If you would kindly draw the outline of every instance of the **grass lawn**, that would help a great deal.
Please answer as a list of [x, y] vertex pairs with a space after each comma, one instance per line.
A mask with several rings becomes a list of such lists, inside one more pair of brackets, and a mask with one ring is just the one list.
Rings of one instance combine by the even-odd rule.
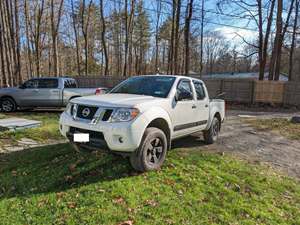
[[300, 124], [294, 124], [290, 122], [290, 120], [283, 118], [276, 118], [272, 119], [250, 119], [244, 120], [259, 130], [271, 130], [277, 132], [278, 132], [282, 135], [287, 137], [291, 139], [296, 139], [300, 140]]
[[136, 224], [235, 224], [300, 224], [300, 183], [277, 174], [269, 168], [258, 165], [252, 165], [229, 156], [224, 156], [216, 154], [204, 153], [199, 149], [175, 149], [169, 152], [166, 162], [162, 170], [143, 174], [137, 174], [133, 172], [127, 160], [115, 156], [98, 154], [80, 154], [73, 151], [67, 143], [52, 146], [23, 151], [0, 156], [0, 224], [119, 224], [126, 221]]
[[0, 133], [0, 144], [8, 144], [14, 142], [23, 138], [29, 138], [37, 141], [42, 143], [46, 143], [50, 139], [55, 140], [64, 138], [60, 134], [58, 128], [59, 113], [36, 112], [25, 113], [21, 112], [6, 114], [0, 113], [0, 119], [11, 117], [17, 117], [42, 121], [42, 125], [40, 127], [16, 131], [16, 132], [9, 131]]

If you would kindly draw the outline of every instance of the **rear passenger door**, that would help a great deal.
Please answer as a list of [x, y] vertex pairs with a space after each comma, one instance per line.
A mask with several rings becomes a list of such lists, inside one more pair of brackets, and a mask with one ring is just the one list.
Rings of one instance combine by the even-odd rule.
[[36, 96], [37, 100], [37, 105], [35, 106], [46, 107], [57, 107], [62, 105], [62, 98], [61, 94], [62, 94], [61, 90], [59, 87], [59, 80], [56, 78], [49, 78], [45, 79], [39, 79], [38, 82], [38, 87]]
[[205, 88], [202, 82], [195, 80], [193, 80], [193, 84], [195, 89], [196, 95], [196, 99], [195, 104], [196, 108], [195, 108], [198, 125], [199, 126], [198, 128], [202, 130], [205, 129], [208, 122], [209, 116], [209, 97], [207, 96]]

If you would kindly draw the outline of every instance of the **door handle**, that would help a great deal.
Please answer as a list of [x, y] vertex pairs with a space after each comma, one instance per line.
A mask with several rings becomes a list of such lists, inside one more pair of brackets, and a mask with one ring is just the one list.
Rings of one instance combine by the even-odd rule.
[[193, 109], [197, 108], [196, 105], [193, 105], [192, 108]]
[[208, 104], [206, 104], [205, 106], [207, 109], [208, 105]]

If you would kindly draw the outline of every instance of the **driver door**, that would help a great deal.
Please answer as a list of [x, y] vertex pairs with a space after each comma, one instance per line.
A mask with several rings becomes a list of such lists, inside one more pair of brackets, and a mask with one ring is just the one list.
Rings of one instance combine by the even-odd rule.
[[35, 96], [37, 95], [38, 87], [38, 80], [36, 79], [32, 79], [27, 81], [26, 81], [22, 86], [18, 92], [19, 105], [23, 107], [30, 107], [35, 106], [36, 102], [35, 101]]
[[[193, 90], [191, 80], [187, 79], [181, 79], [178, 83], [176, 93], [176, 95], [173, 106], [172, 115], [174, 127], [173, 128], [174, 133], [174, 137], [178, 137], [183, 136], [196, 130], [197, 130], [197, 116], [195, 96]], [[178, 99], [178, 96], [183, 96], [183, 98]]]

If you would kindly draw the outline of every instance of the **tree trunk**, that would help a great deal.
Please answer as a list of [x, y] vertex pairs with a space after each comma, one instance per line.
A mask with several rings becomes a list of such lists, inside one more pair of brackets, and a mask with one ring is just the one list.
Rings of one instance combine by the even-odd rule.
[[190, 1], [187, 6], [188, 10], [188, 14], [186, 19], [185, 30], [185, 75], [188, 75], [189, 73], [190, 62], [189, 55], [189, 47], [190, 29], [190, 24], [192, 16], [193, 4], [193, 0], [190, 0]]
[[103, 8], [103, 0], [100, 0], [100, 13], [102, 25], [101, 38], [102, 45], [104, 53], [105, 61], [105, 75], [109, 75], [109, 61], [107, 49], [106, 45], [106, 41], [105, 37], [106, 27], [104, 15]]
[[73, 0], [71, 0], [72, 19], [73, 28], [75, 37], [76, 53], [77, 69], [78, 76], [80, 76], [81, 75], [80, 60], [79, 42], [78, 35], [77, 25], [76, 23], [77, 21], [75, 19], [75, 15], [74, 4]]
[[294, 54], [295, 42], [296, 38], [297, 26], [299, 10], [299, 6], [300, 0], [296, 0], [295, 5], [295, 15], [293, 27], [292, 40], [290, 52], [289, 59], [289, 69], [288, 73], [289, 81], [292, 81], [293, 79], [293, 64]]
[[178, 74], [178, 64], [179, 66], [178, 60], [178, 56], [179, 42], [180, 36], [179, 31], [180, 27], [180, 23], [181, 5], [181, 0], [177, 0], [176, 20], [175, 36], [174, 53], [174, 59], [173, 63], [174, 71], [175, 74]]
[[[285, 34], [289, 25], [289, 21], [293, 7], [294, 3], [294, 0], [292, 0], [291, 3], [287, 16], [286, 20], [285, 25], [282, 30], [282, 31], [279, 36], [278, 41], [278, 45], [276, 49], [277, 51], [276, 57], [277, 55], [275, 66], [275, 73], [274, 78], [276, 81], [280, 79], [280, 70], [281, 62], [282, 48]], [[279, 1], [278, 4], [280, 3], [280, 5], [278, 5], [278, 11], [281, 11], [281, 24], [282, 22], [282, 10], [283, 12], [282, 0], [277, 0]], [[282, 28], [282, 23], [281, 26]]]
[[[275, 4], [275, 0], [272, 0], [270, 8], [270, 13], [268, 18], [266, 31], [263, 44], [262, 57], [262, 61], [260, 62], [259, 79], [259, 80], [263, 80], [264, 78], [265, 69], [267, 58], [267, 54], [269, 39], [272, 23], [273, 19], [273, 15]], [[262, 25], [262, 23], [260, 27], [264, 26]]]
[[173, 68], [173, 59], [174, 43], [174, 37], [175, 23], [176, 7], [176, 0], [173, 0], [172, 9], [173, 7], [172, 16], [172, 21], [171, 36], [169, 45], [168, 62], [168, 66], [167, 73], [169, 74], [173, 74], [174, 69]]
[[203, 44], [204, 28], [204, 6], [205, 8], [204, 4], [204, 0], [202, 0], [201, 9], [201, 26], [200, 43], [200, 77], [202, 77], [203, 73]]

